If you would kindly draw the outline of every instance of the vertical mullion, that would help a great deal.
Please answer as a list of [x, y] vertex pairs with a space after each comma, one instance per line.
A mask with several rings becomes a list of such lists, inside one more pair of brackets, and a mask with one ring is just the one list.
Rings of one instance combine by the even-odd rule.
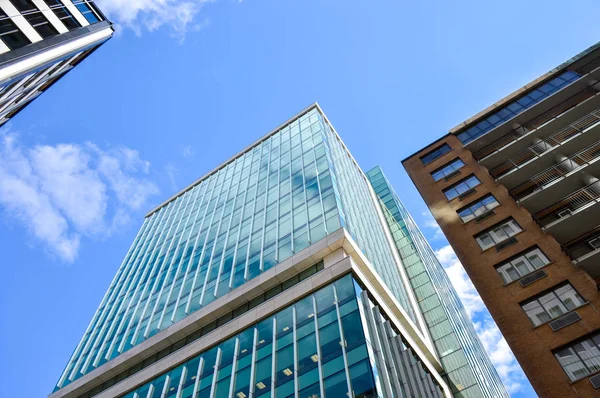
[[[153, 274], [156, 278], [151, 289], [148, 289], [149, 285], [149, 281], [145, 284], [145, 292], [142, 298], [137, 302], [140, 303], [144, 300], [146, 300], [133, 334], [130, 343], [134, 346], [139, 333], [140, 328], [148, 308], [157, 285], [160, 279], [160, 276], [165, 264], [165, 259], [158, 261], [165, 248], [165, 245], [162, 239], [161, 240], [159, 251], [154, 261], [155, 261], [153, 268], [157, 272]], [[183, 198], [178, 200], [179, 204], [175, 213], [172, 217], [172, 220], [165, 236], [169, 237], [174, 224], [175, 224], [182, 206]], [[123, 347], [126, 341], [126, 336], [124, 336], [121, 345]], [[137, 311], [133, 315], [134, 318]], [[166, 251], [168, 253], [168, 247]]]
[[145, 220], [137, 235], [124, 260], [102, 300], [98, 309], [102, 308], [101, 312], [97, 311], [85, 332], [82, 339], [79, 343], [70, 359], [69, 364], [63, 372], [57, 384], [61, 386], [64, 382], [70, 372], [68, 368], [71, 363], [74, 365], [81, 352], [81, 350], [89, 338], [85, 340], [85, 337], [95, 326], [104, 312], [108, 310], [106, 306], [114, 295], [117, 286], [125, 273], [125, 269], [131, 258], [131, 255], [144, 240], [141, 236], [145, 236], [146, 232], [151, 231], [153, 222]]
[[[137, 276], [139, 275], [139, 267], [140, 263], [139, 262], [130, 268], [130, 270], [116, 297], [120, 297], [120, 292], [125, 293], [119, 304], [113, 303], [107, 316], [104, 320], [102, 326], [97, 334], [95, 339], [90, 349], [91, 351], [102, 340], [102, 345], [95, 355], [93, 366], [100, 360], [102, 349], [106, 343], [106, 339], [110, 333], [114, 328], [114, 323], [109, 326], [107, 319], [111, 318], [113, 315], [118, 313], [125, 303], [126, 299], [125, 295], [130, 289], [131, 284], [133, 280], [137, 280]], [[89, 365], [92, 358], [92, 352], [90, 351], [81, 369], [82, 375]], [[110, 329], [109, 333], [105, 334], [107, 328]]]
[[316, 300], [314, 293], [312, 297], [313, 305], [314, 321], [315, 331], [316, 343], [318, 362], [318, 371], [319, 375], [320, 391], [321, 397], [325, 397], [324, 384], [324, 378], [322, 366], [322, 356], [320, 340], [319, 331]]
[[[235, 174], [238, 169], [238, 165], [243, 171], [243, 166], [245, 162], [245, 158], [241, 161], [237, 161], [235, 165], [232, 178], [230, 183], [236, 185], [234, 197], [228, 224], [226, 231], [227, 231], [223, 247], [223, 254], [219, 265], [219, 269], [215, 285], [214, 294], [215, 298], [218, 294], [218, 289], [221, 279], [224, 264], [226, 256], [225, 256], [229, 242], [230, 237], [230, 233], [233, 220], [233, 216], [241, 184], [241, 170], [240, 173], [240, 177], [238, 181], [235, 181], [234, 178]], [[235, 251], [233, 255], [235, 257]], [[233, 263], [232, 266], [233, 269]]]
[[344, 365], [344, 369], [346, 374], [347, 388], [352, 397], [353, 392], [350, 380], [351, 380], [348, 363], [345, 340], [342, 326], [341, 317], [339, 306], [339, 301], [337, 293], [337, 290], [333, 284], [335, 301], [334, 301], [338, 324], [340, 337], [341, 338], [340, 343], [342, 350], [342, 354]]
[[238, 357], [239, 345], [239, 338], [236, 338], [234, 349], [234, 355], [231, 370], [230, 383], [228, 397], [232, 398], [235, 391], [235, 387], [237, 371], [236, 369]]
[[[142, 276], [142, 280], [145, 280], [153, 275], [158, 266], [158, 262], [154, 262], [153, 266], [148, 266], [148, 261], [152, 261], [156, 252], [161, 250], [159, 242], [162, 242], [162, 238], [169, 229], [164, 226], [158, 234], [155, 234], [151, 243], [152, 249], [148, 249], [141, 261], [145, 268]], [[136, 319], [135, 316], [139, 308], [141, 302], [145, 299], [150, 283], [147, 280], [144, 284], [144, 287], [137, 300], [134, 299], [137, 293], [134, 294], [128, 308], [127, 308], [125, 316], [128, 314], [135, 301], [135, 306], [131, 315], [131, 317], [125, 329], [117, 350], [121, 354], [126, 343], [126, 338]], [[169, 212], [165, 211], [166, 214], [158, 225], [161, 226], [163, 221], [168, 221], [172, 216], [178, 207], [175, 203], [171, 206], [169, 206]], [[139, 291], [139, 286], [137, 286], [135, 290]], [[124, 324], [119, 327], [121, 329]], [[123, 321], [126, 320], [124, 316]], [[119, 334], [120, 330], [116, 333]]]
[[296, 310], [295, 306], [292, 306], [292, 312], [293, 334], [293, 351], [294, 363], [293, 367], [294, 381], [294, 392], [295, 398], [299, 398], [299, 391], [298, 368], [298, 360], [297, 345], [298, 347], [297, 340], [297, 317]]
[[[212, 226], [219, 199], [223, 192], [225, 184], [224, 180], [220, 180], [221, 175], [223, 175], [223, 179], [225, 178], [226, 172], [221, 170], [221, 173], [215, 181], [215, 185], [214, 190], [219, 183], [218, 194], [214, 197], [215, 201], [214, 206], [211, 211], [210, 222], [209, 220], [206, 236], [204, 240], [201, 257], [198, 262], [198, 267], [197, 267], [193, 285], [191, 291], [190, 300], [191, 300], [196, 283], [200, 281], [197, 280], [201, 270], [203, 260], [208, 254], [206, 253], [208, 249], [207, 245], [210, 234], [210, 230]], [[197, 303], [201, 305], [205, 287], [202, 281], [202, 290], [199, 298]], [[216, 243], [217, 237], [215, 233], [213, 248]], [[210, 263], [207, 263], [207, 273], [210, 266]], [[200, 283], [196, 286], [200, 287]], [[187, 305], [191, 305], [190, 301]], [[210, 206], [210, 200], [208, 204]], [[207, 208], [208, 211], [208, 205]]]
[[[197, 218], [198, 212], [194, 215], [194, 218], [191, 222], [191, 227], [187, 237], [184, 237], [183, 230], [184, 232], [190, 222], [190, 218], [189, 213], [191, 213], [194, 205], [198, 198], [201, 189], [195, 189], [194, 197], [187, 204], [190, 208], [185, 224], [182, 228], [182, 232], [174, 252], [170, 267], [174, 266], [178, 267], [172, 281], [170, 282], [170, 286], [159, 321], [157, 325], [157, 329], [160, 330], [166, 310], [182, 267], [183, 256], [189, 243], [189, 238], [195, 224]], [[175, 260], [181, 248], [183, 255], [176, 266], [175, 264]], [[157, 304], [162, 296], [162, 289], [157, 301]], [[167, 285], [167, 281], [164, 282], [163, 288]]]
[[[171, 318], [171, 322], [175, 322], [176, 313], [180, 305], [184, 289], [189, 276], [189, 272], [192, 265], [198, 239], [200, 235], [200, 230], [202, 226], [202, 222], [204, 219], [204, 215], [202, 216], [202, 220], [198, 221], [200, 218], [200, 208], [203, 201], [208, 190], [208, 184], [205, 184], [202, 188], [202, 196], [199, 201], [195, 202], [198, 204], [198, 208], [196, 211], [196, 218], [190, 232], [188, 239], [192, 240], [192, 233], [198, 222], [200, 222], [200, 227], [198, 230], [196, 237], [194, 237], [194, 243], [191, 243], [192, 249], [187, 265], [186, 269], [174, 308], [173, 314]], [[184, 257], [190, 245], [190, 242], [188, 241], [184, 250]]]
[[[244, 280], [248, 280], [249, 265], [249, 261], [251, 245], [253, 236], [253, 232], [255, 220], [256, 206], [256, 202], [259, 194], [260, 172], [260, 162], [261, 162], [265, 146], [263, 142], [260, 147], [260, 153], [258, 157], [258, 166], [256, 174], [256, 187], [254, 195], [254, 200], [252, 205], [252, 209], [250, 227], [250, 231], [248, 237], [248, 245], [246, 253], [246, 259], [244, 275]], [[252, 166], [251, 164], [250, 173], [250, 177], [252, 174]]]
[[[227, 199], [231, 190], [233, 185], [233, 181], [231, 180], [228, 185], [226, 190], [225, 197], [214, 239], [214, 244], [213, 244], [209, 260], [207, 264], [207, 269], [205, 277], [203, 284], [202, 291], [200, 298], [200, 303], [203, 302], [206, 291], [207, 286], [213, 266], [212, 265], [214, 259], [214, 255], [217, 248], [218, 240], [221, 230], [223, 223], [223, 217], [226, 207]], [[218, 205], [219, 200], [221, 196], [225, 190], [225, 185], [227, 185], [227, 173], [224, 173], [224, 178], [223, 187], [215, 205], [215, 214], [216, 212], [216, 208]], [[225, 245], [222, 249], [225, 250]], [[224, 254], [224, 250], [222, 254]], [[215, 287], [217, 286], [215, 283]], [[235, 166], [234, 169], [235, 172]]]
[[[271, 161], [272, 149], [272, 145], [271, 138], [263, 143], [263, 145], [268, 146], [267, 152], [268, 159], [267, 164], [265, 196], [263, 214], [262, 237], [261, 242], [259, 270], [264, 272], [264, 255], [265, 231], [267, 216], [268, 201], [270, 174]], [[260, 173], [260, 167], [259, 169], [259, 175]]]
[[[202, 247], [199, 246], [200, 242], [201, 233], [208, 215], [210, 200], [214, 194], [215, 188], [217, 184], [217, 177], [215, 174], [211, 181], [207, 181], [207, 186], [203, 196], [202, 202], [200, 206], [201, 208], [206, 198], [206, 205], [200, 226], [198, 230], [196, 238], [194, 243], [194, 247], [189, 259], [188, 268], [191, 268], [196, 253], [199, 248], [202, 252], [203, 245]], [[191, 304], [191, 300], [200, 266], [200, 260], [199, 260], [194, 274], [186, 302], [185, 313], [189, 314]], [[204, 245], [204, 242], [201, 244]]]
[[[244, 167], [249, 157], [249, 174], [247, 180], [246, 189], [244, 195], [244, 202], [241, 209], [240, 220], [240, 226], [237, 233], [236, 244], [234, 252], [234, 256], [232, 266], [229, 283], [229, 288], [232, 290], [235, 273], [235, 267], [237, 260], [237, 254], [240, 242], [243, 223], [243, 217], [247, 202], [248, 198], [248, 190], [250, 187], [250, 181], [252, 165], [253, 160], [257, 150], [253, 150], [250, 156], [247, 156], [244, 161]], [[243, 167], [242, 172], [243, 174]]]
[[[146, 338], [148, 338], [153, 320], [157, 314], [158, 308], [166, 285], [170, 283], [169, 281], [171, 272], [176, 255], [177, 247], [182, 239], [181, 235], [175, 245], [175, 235], [180, 230], [182, 223], [184, 228], [189, 218], [189, 215], [184, 223], [181, 217], [179, 219], [170, 241], [168, 249], [165, 251], [166, 255], [163, 260], [163, 264], [169, 263], [164, 276], [160, 289], [157, 294], [155, 289], [153, 288], [152, 294], [148, 297], [150, 302], [156, 295], [156, 300], [153, 308], [150, 314], [149, 320], [143, 335]], [[184, 213], [191, 199], [191, 195], [186, 195], [187, 197], [184, 204], [179, 207], [183, 209]], [[172, 255], [171, 259], [167, 258], [168, 255], [173, 247], [175, 250]], [[158, 282], [160, 277], [155, 281]], [[164, 264], [162, 268], [164, 269]]]
[[218, 377], [218, 373], [221, 360], [222, 352], [221, 347], [217, 348], [217, 353], [214, 367], [213, 378], [211, 385], [210, 396], [210, 398], [215, 398], [216, 390], [216, 386]]

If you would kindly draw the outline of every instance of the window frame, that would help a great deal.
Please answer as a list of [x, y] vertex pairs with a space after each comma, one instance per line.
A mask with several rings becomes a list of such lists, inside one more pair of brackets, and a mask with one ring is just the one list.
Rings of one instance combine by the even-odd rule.
[[[592, 369], [590, 364], [585, 361], [580, 354], [581, 351], [577, 351], [573, 348], [579, 345], [588, 352], [587, 347], [583, 343], [591, 343], [599, 354], [595, 357], [590, 357], [586, 358], [588, 361], [592, 358], [596, 358], [600, 357], [600, 332], [597, 331], [584, 337], [573, 341], [566, 345], [552, 351], [555, 358], [571, 382], [577, 381], [598, 373], [600, 372], [600, 360], [597, 360], [598, 364], [596, 369]], [[576, 377], [571, 377], [571, 374], [567, 370], [559, 358], [559, 354], [562, 352], [570, 352], [570, 355], [576, 356], [577, 360], [583, 367], [586, 371], [586, 374]], [[575, 362], [569, 362], [566, 366], [575, 364]]]
[[[25, 33], [20, 29], [4, 11], [0, 9], [0, 26], [5, 26], [11, 28], [4, 32], [0, 31], [0, 39], [6, 46], [11, 51], [24, 47], [32, 43]], [[5, 35], [7, 37], [13, 37], [16, 39], [12, 41], [13, 44], [18, 43], [18, 46], [11, 45], [4, 39]]]
[[[572, 312], [581, 307], [589, 303], [573, 286], [569, 281], [566, 281], [542, 292], [520, 303], [521, 307], [531, 322], [534, 327], [539, 327]], [[564, 291], [562, 294], [556, 293], [561, 289], [565, 288], [570, 286], [570, 288], [578, 299], [581, 300], [578, 304], [570, 304], [575, 306], [570, 307], [568, 303], [563, 299]], [[531, 316], [528, 311], [536, 310], [534, 309], [541, 309], [543, 314], [549, 319], [536, 321], [538, 320]], [[549, 308], [547, 308], [549, 303], [556, 300], [559, 304]], [[560, 308], [561, 313], [556, 313], [554, 314], [550, 311], [555, 308]], [[537, 306], [526, 309], [525, 306], [529, 305], [537, 302]]]
[[[522, 232], [523, 229], [514, 218], [510, 217], [501, 221], [487, 229], [473, 236], [480, 247], [484, 251], [501, 243]], [[506, 237], [500, 239], [501, 237], [496, 231], [500, 230], [505, 233], [504, 228], [505, 226], [509, 226], [515, 230], [515, 232], [511, 234], [506, 233]], [[493, 243], [488, 245], [485, 245], [482, 239], [486, 234]], [[518, 228], [513, 228], [516, 226]]]
[[[474, 174], [470, 174], [470, 175], [450, 186], [446, 188], [442, 191], [446, 197], [449, 202], [455, 199], [462, 194], [482, 184], [481, 180]], [[460, 186], [465, 183], [466, 189], [460, 193], [456, 188]], [[470, 187], [468, 181], [474, 178], [478, 182]], [[449, 197], [447, 193], [452, 191], [455, 191], [456, 196]]]
[[[427, 165], [438, 159], [447, 153], [448, 153], [453, 150], [452, 149], [448, 143], [444, 143], [433, 149], [424, 155], [420, 156], [420, 159], [423, 165]], [[439, 153], [435, 157], [431, 157], [435, 153]], [[443, 152], [440, 152], [441, 150], [447, 148], [448, 149]]]
[[[531, 274], [536, 271], [543, 268], [552, 263], [552, 262], [538, 246], [533, 246], [506, 260], [495, 266], [496, 271], [503, 281], [505, 286], [514, 282], [518, 281], [526, 276]], [[521, 274], [519, 267], [513, 263], [519, 260], [523, 261], [526, 268], [533, 269], [526, 273]], [[541, 259], [544, 264], [538, 267], [536, 267], [534, 263], [528, 256], [532, 254], [536, 255]], [[507, 280], [504, 275], [509, 276], [510, 274], [509, 269], [512, 269], [515, 273], [519, 275], [518, 278]], [[506, 268], [506, 272], [499, 270], [507, 265], [511, 267]]]
[[[449, 175], [464, 167], [466, 165], [463, 160], [459, 157], [457, 157], [440, 167], [431, 172], [430, 174], [435, 182], [437, 182], [443, 179]], [[462, 163], [461, 164], [458, 168], [454, 168], [454, 164], [458, 162]], [[443, 175], [436, 179], [437, 178], [433, 175], [441, 172]], [[448, 172], [447, 172], [446, 168], [453, 168]]]
[[[490, 194], [484, 196], [474, 201], [460, 209], [456, 211], [458, 215], [465, 224], [471, 221], [481, 215], [501, 205], [501, 204], [498, 200], [494, 195], [490, 193]], [[473, 206], [477, 205], [485, 200], [493, 197], [494, 202], [490, 202], [489, 204], [484, 204], [477, 207], [477, 209], [473, 210], [472, 209]], [[473, 216], [466, 221], [460, 213], [466, 210], [470, 210], [470, 216]], [[476, 210], [483, 209], [485, 210], [479, 214], [476, 214]], [[496, 205], [489, 207], [489, 205], [495, 204]]]

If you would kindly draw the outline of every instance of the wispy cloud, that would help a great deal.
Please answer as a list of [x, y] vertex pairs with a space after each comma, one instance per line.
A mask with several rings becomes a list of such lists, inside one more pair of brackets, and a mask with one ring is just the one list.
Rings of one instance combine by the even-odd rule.
[[178, 191], [178, 187], [176, 181], [176, 175], [180, 173], [179, 172], [178, 168], [172, 164], [167, 164], [165, 167], [165, 173], [166, 173], [169, 180], [169, 182], [173, 191]]
[[466, 310], [474, 324], [477, 333], [490, 358], [509, 393], [513, 394], [523, 390], [527, 379], [517, 362], [512, 352], [498, 328], [488, 312], [482, 300], [450, 245], [446, 245], [437, 250], [436, 254], [446, 271]]
[[182, 156], [186, 159], [190, 159], [194, 157], [195, 153], [195, 152], [191, 145], [185, 145], [182, 149]]
[[0, 134], [0, 205], [10, 220], [15, 220], [24, 226], [45, 248], [48, 252], [66, 262], [72, 262], [77, 258], [82, 238], [103, 238], [109, 236], [118, 228], [129, 223], [129, 213], [141, 209], [147, 202], [148, 198], [159, 192], [157, 186], [145, 178], [151, 164], [141, 159], [138, 152], [126, 147], [114, 147], [103, 149], [93, 143], [77, 144], [37, 145], [29, 147], [20, 142], [17, 134], [4, 129]]
[[205, 4], [213, 0], [97, 0], [99, 7], [116, 23], [124, 27], [131, 28], [136, 34], [140, 35], [145, 31], [151, 32], [164, 27], [168, 28], [172, 34], [182, 40], [188, 30], [198, 28], [204, 23], [198, 22], [198, 15]]
[[434, 235], [429, 237], [430, 240], [438, 240], [445, 239], [445, 234], [444, 236], [443, 232], [438, 224], [430, 212], [423, 212], [422, 215], [424, 218], [423, 223], [424, 227], [434, 230]]

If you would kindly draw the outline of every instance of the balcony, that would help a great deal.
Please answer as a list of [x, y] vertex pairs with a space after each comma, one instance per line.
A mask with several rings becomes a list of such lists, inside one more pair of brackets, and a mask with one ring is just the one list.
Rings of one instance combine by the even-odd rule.
[[476, 159], [482, 159], [514, 141], [529, 130], [535, 129], [580, 103], [593, 96], [598, 92], [596, 88], [600, 79], [600, 67], [576, 80], [532, 107], [526, 110], [464, 146], [471, 151]]
[[583, 269], [594, 278], [600, 278], [600, 224], [592, 230], [563, 245], [564, 249], [571, 258], [576, 266]]
[[[600, 140], [566, 159], [552, 166], [537, 174], [528, 180], [509, 190], [509, 193], [518, 201], [528, 199], [539, 192], [546, 189], [562, 180], [570, 177], [585, 169], [589, 171], [593, 168], [593, 175], [600, 171], [600, 167], [589, 167], [600, 159]], [[567, 193], [572, 191], [579, 182], [578, 178], [573, 178], [573, 182], [570, 186], [560, 187], [554, 187], [554, 192], [563, 197]]]
[[524, 150], [513, 156], [506, 161], [488, 170], [492, 176], [497, 179], [502, 178], [538, 159], [543, 155], [554, 150], [575, 138], [592, 130], [600, 124], [600, 108], [598, 108], [583, 117], [568, 125], [559, 130], [545, 139], [530, 146]]
[[596, 181], [591, 184], [574, 192], [548, 207], [534, 214], [533, 217], [545, 232], [551, 233], [559, 243], [564, 243], [593, 229], [595, 226], [600, 224], [600, 190], [600, 181]]

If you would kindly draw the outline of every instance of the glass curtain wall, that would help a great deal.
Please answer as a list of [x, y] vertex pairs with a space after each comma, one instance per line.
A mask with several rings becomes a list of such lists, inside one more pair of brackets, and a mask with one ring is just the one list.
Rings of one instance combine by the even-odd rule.
[[435, 346], [446, 373], [446, 378], [457, 397], [509, 397], [494, 367], [488, 357], [463, 306], [442, 266], [414, 221], [403, 205], [380, 168], [376, 167], [367, 173], [370, 181], [379, 199], [399, 254], [408, 275]]
[[[313, 398], [326, 397], [336, 398], [351, 396], [359, 398], [381, 397], [386, 396], [378, 379], [381, 373], [373, 370], [377, 360], [372, 356], [374, 340], [370, 333], [365, 333], [368, 321], [363, 314], [375, 308], [350, 274], [332, 283], [193, 358], [164, 374], [126, 394], [123, 398], [158, 398], [179, 397], [184, 398], [269, 397], [288, 398], [296, 396]], [[413, 382], [417, 380], [413, 368], [422, 370], [419, 376], [422, 383], [433, 380], [414, 356], [407, 357]], [[426, 385], [427, 391], [438, 391], [440, 387], [432, 381]], [[429, 395], [396, 395], [416, 397]], [[409, 349], [403, 345], [408, 355]]]
[[316, 109], [291, 122], [148, 216], [93, 319], [58, 383], [57, 388], [64, 386], [175, 323], [341, 227], [340, 213], [325, 143], [326, 138]]

